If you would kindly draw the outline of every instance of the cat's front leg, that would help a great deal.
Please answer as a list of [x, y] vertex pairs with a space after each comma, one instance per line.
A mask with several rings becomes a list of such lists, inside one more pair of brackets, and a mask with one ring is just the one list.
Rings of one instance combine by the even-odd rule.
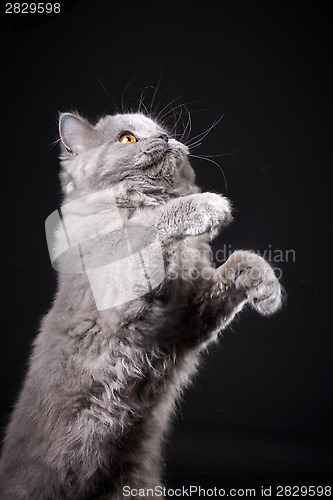
[[270, 315], [279, 309], [282, 303], [282, 289], [273, 269], [265, 259], [251, 251], [235, 251], [224, 264], [215, 270], [213, 279], [198, 293], [194, 301], [197, 307], [195, 316], [198, 323], [204, 339], [216, 334], [226, 326], [243, 307], [247, 304], [263, 315]]
[[239, 250], [234, 252], [225, 263], [216, 270], [217, 286], [219, 282], [228, 288], [231, 300], [242, 301], [244, 298], [248, 304], [258, 312], [263, 315], [268, 315], [272, 314], [280, 308], [282, 301], [282, 293], [281, 286], [275, 274], [273, 269], [267, 261], [257, 254], [249, 251], [243, 251]]
[[183, 238], [189, 236], [195, 236], [207, 233], [212, 238], [216, 235], [221, 228], [227, 225], [232, 221], [231, 210], [231, 206], [229, 200], [224, 196], [208, 192], [184, 196], [170, 201], [162, 207], [155, 217], [154, 225], [162, 241], [175, 238]]

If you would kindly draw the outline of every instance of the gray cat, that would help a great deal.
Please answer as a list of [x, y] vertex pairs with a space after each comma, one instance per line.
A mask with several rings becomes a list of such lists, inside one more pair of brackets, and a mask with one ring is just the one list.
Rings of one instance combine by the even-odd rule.
[[[176, 402], [199, 365], [200, 355], [246, 304], [265, 316], [273, 313], [281, 306], [281, 288], [270, 265], [262, 257], [247, 251], [236, 251], [217, 269], [212, 266], [209, 242], [232, 220], [230, 201], [219, 194], [199, 192], [189, 160], [188, 148], [176, 140], [155, 120], [138, 112], [103, 117], [94, 126], [77, 114], [65, 113], [60, 116], [60, 135], [62, 147], [60, 176], [64, 195], [60, 220], [56, 226], [54, 243], [49, 245], [54, 265], [60, 271], [58, 289], [52, 308], [42, 322], [40, 332], [35, 340], [26, 379], [6, 432], [0, 465], [0, 498], [5, 500], [120, 499], [135, 488], [154, 488], [161, 484], [163, 443]], [[132, 267], [129, 274], [126, 263]]]

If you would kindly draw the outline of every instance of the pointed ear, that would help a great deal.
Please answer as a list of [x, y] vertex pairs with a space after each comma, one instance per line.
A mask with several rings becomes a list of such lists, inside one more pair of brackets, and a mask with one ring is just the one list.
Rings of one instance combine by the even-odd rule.
[[64, 113], [60, 115], [59, 124], [59, 132], [62, 143], [67, 152], [67, 153], [76, 155], [88, 149], [94, 145], [95, 132], [93, 126], [88, 122], [82, 118], [72, 113]]

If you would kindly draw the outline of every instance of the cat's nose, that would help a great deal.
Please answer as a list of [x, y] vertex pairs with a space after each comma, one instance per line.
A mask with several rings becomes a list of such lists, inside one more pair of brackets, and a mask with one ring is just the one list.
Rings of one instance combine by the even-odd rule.
[[159, 139], [162, 139], [166, 141], [164, 142], [168, 142], [168, 136], [167, 134], [163, 132], [164, 133], [160, 133], [158, 136]]

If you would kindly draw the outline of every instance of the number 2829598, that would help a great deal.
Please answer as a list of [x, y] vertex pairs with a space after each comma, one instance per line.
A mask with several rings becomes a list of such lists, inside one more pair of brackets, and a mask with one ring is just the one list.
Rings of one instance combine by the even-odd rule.
[[44, 2], [32, 3], [20, 3], [17, 2], [13, 3], [5, 3], [5, 13], [8, 14], [51, 14], [51, 13], [58, 14], [61, 12], [61, 7], [60, 3], [53, 3], [49, 2], [45, 3]]

